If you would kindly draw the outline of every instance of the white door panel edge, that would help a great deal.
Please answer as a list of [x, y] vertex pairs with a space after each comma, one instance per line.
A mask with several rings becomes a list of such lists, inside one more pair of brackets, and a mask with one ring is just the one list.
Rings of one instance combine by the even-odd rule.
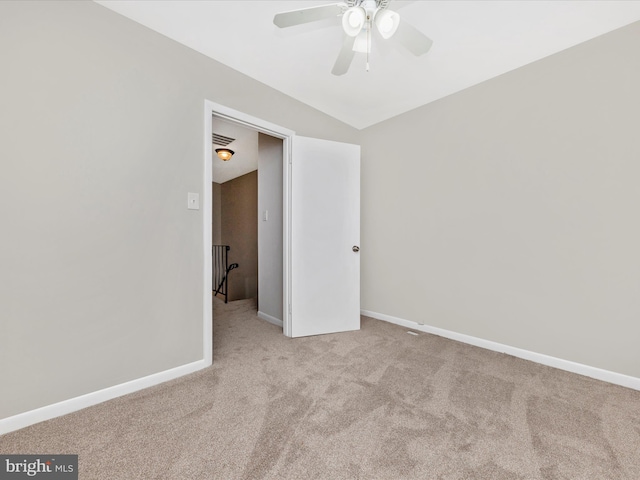
[[290, 213], [291, 250], [290, 273], [291, 305], [291, 336], [295, 337], [355, 330], [360, 329], [360, 254], [352, 247], [359, 247], [360, 239], [360, 146], [356, 145], [298, 136], [292, 138], [292, 149]]

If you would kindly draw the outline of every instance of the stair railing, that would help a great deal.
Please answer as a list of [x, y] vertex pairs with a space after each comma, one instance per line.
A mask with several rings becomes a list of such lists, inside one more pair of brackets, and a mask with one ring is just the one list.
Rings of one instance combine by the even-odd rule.
[[228, 251], [230, 250], [230, 246], [226, 245], [213, 245], [212, 249], [213, 267], [213, 294], [216, 295], [220, 294], [223, 295], [226, 303], [228, 302], [228, 278], [229, 272], [239, 266], [236, 262], [228, 266]]

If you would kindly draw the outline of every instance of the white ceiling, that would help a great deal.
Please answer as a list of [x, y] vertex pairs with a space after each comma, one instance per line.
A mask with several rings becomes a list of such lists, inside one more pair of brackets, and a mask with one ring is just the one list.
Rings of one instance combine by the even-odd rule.
[[357, 54], [348, 73], [340, 77], [333, 76], [330, 72], [341, 45], [343, 35], [338, 18], [282, 29], [273, 25], [273, 15], [279, 12], [336, 2], [326, 1], [213, 1], [95, 0], [107, 7], [357, 128], [361, 129], [537, 60], [620, 27], [640, 20], [640, 1], [530, 1], [518, 0], [496, 1], [411, 1], [391, 0], [389, 7], [434, 41], [433, 48], [425, 55], [416, 58], [398, 45], [374, 36], [369, 72], [365, 71], [364, 54]]

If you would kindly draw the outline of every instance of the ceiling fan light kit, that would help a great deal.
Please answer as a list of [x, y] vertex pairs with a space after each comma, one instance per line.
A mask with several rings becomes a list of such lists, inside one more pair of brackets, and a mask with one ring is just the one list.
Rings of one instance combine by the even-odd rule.
[[374, 21], [378, 30], [380, 34], [385, 40], [391, 38], [397, 30], [399, 26], [400, 22], [400, 15], [392, 10], [382, 9], [377, 11], [375, 16]]
[[352, 50], [357, 53], [371, 53], [371, 47], [368, 30], [362, 30], [357, 36], [353, 44]]
[[342, 24], [344, 32], [351, 37], [356, 37], [364, 27], [367, 17], [365, 10], [362, 7], [356, 6], [347, 9], [342, 17]]
[[341, 16], [342, 28], [346, 36], [331, 73], [338, 76], [347, 73], [355, 53], [367, 53], [366, 71], [369, 71], [369, 54], [371, 50], [371, 36], [374, 23], [377, 31], [384, 40], [392, 39], [417, 56], [427, 53], [433, 41], [409, 24], [403, 21], [398, 13], [387, 9], [390, 0], [349, 0], [345, 3], [339, 3], [307, 8], [275, 14], [273, 22], [276, 26], [283, 28]]

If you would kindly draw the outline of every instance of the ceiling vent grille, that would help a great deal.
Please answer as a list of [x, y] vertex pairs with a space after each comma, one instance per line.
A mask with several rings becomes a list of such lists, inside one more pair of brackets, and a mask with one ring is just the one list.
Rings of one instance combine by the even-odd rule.
[[225, 147], [235, 140], [234, 138], [227, 137], [216, 133], [212, 133], [212, 142], [217, 145], [219, 145]]

